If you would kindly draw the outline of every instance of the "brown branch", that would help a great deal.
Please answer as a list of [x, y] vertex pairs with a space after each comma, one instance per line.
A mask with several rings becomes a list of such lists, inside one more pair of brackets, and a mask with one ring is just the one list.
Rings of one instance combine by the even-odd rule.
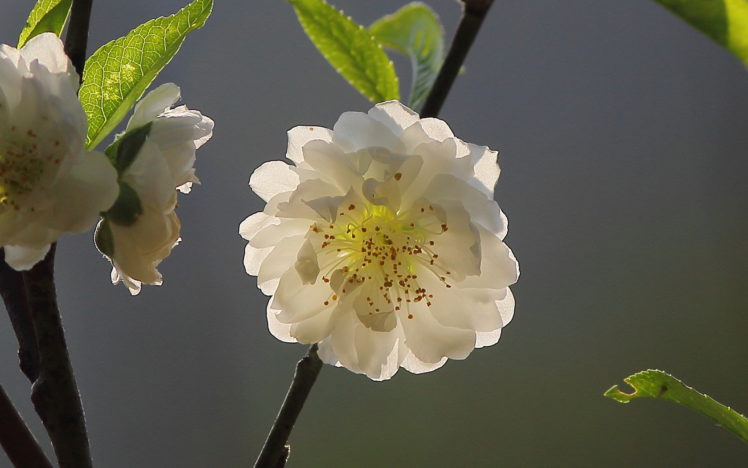
[[39, 358], [34, 329], [31, 320], [22, 273], [15, 270], [6, 263], [4, 249], [0, 249], [0, 294], [3, 300], [17, 339], [19, 347], [18, 352], [19, 364], [22, 371], [32, 384], [38, 375]]
[[54, 280], [54, 257], [57, 244], [52, 244], [50, 251], [44, 259], [23, 275], [36, 336], [40, 360], [39, 376], [32, 387], [32, 402], [48, 433], [56, 454], [60, 467], [86, 468], [92, 466], [82, 407], [69, 357], [60, 315], [57, 304]]
[[483, 21], [494, 0], [463, 0], [464, 11], [456, 33], [446, 58], [421, 111], [421, 117], [437, 117], [446, 98], [479, 31]]
[[283, 468], [289, 455], [290, 447], [286, 444], [295, 423], [314, 384], [322, 367], [322, 363], [317, 354], [317, 345], [313, 344], [309, 349], [308, 353], [299, 361], [290, 387], [261, 452], [255, 464], [255, 468]]
[[1, 386], [0, 387], [0, 443], [14, 466], [25, 468], [52, 468], [51, 464], [43, 452], [40, 446]]

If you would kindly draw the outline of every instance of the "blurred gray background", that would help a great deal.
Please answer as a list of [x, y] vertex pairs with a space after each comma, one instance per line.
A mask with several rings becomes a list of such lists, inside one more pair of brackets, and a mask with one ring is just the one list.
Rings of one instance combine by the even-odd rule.
[[[650, 0], [497, 0], [441, 115], [460, 138], [500, 150], [502, 173], [496, 197], [511, 221], [507, 240], [521, 264], [515, 317], [498, 344], [420, 377], [401, 371], [391, 381], [376, 383], [345, 370], [325, 367], [293, 434], [290, 467], [692, 467], [727, 467], [748, 465], [746, 445], [705, 418], [669, 403], [642, 399], [623, 407], [601, 394], [628, 374], [650, 367], [663, 369], [743, 412], [748, 412], [748, 219], [748, 73], [734, 57]], [[109, 284], [110, 265], [95, 250], [89, 234], [61, 238], [57, 260], [59, 298], [73, 362], [84, 403], [95, 463], [102, 467], [250, 467], [287, 389], [294, 364], [306, 348], [277, 341], [266, 331], [264, 297], [242, 267], [244, 241], [236, 233], [240, 221], [263, 206], [247, 187], [248, 176], [260, 163], [284, 157], [287, 129], [303, 123], [330, 127], [344, 110], [366, 110], [371, 106], [335, 73], [305, 37], [289, 4], [283, 1], [219, 0], [206, 27], [192, 35], [155, 84], [172, 81], [181, 85], [184, 103], [216, 119], [214, 138], [199, 153], [197, 167], [202, 184], [180, 200], [183, 242], [160, 267], [166, 282], [131, 298], [124, 287]], [[178, 10], [187, 0], [95, 1], [89, 52], [148, 19]], [[6, 315], [0, 315], [0, 381], [47, 445], [28, 399], [29, 385], [17, 368], [15, 339]], [[400, 7], [405, 0], [335, 0], [335, 4], [364, 25]], [[14, 44], [33, 1], [2, 0], [0, 42]], [[428, 0], [442, 18], [450, 39], [460, 11], [455, 0]], [[407, 62], [398, 60], [404, 94], [410, 84]]]

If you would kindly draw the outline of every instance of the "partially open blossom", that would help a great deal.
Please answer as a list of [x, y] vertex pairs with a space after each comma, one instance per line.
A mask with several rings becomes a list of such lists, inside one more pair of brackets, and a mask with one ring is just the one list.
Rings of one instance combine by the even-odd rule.
[[[163, 279], [156, 268], [180, 240], [180, 223], [175, 211], [177, 200], [177, 190], [188, 193], [193, 182], [198, 182], [194, 172], [195, 153], [212, 135], [213, 121], [200, 113], [182, 106], [171, 108], [180, 98], [180, 90], [176, 85], [168, 83], [153, 90], [137, 104], [124, 134], [119, 137], [119, 154], [109, 155], [120, 159], [116, 164], [121, 170], [119, 176], [122, 194], [112, 210], [105, 215], [97, 230], [97, 246], [113, 263], [112, 283], [124, 282], [132, 294], [138, 294], [142, 283], [160, 285]], [[122, 162], [122, 149], [128, 139], [135, 141], [136, 148], [129, 144], [125, 152], [126, 163]], [[129, 212], [124, 216], [114, 210]]]
[[0, 246], [4, 248], [6, 262], [16, 270], [27, 270], [40, 261], [63, 232], [84, 232], [94, 224], [100, 212], [109, 208], [117, 197], [116, 171], [103, 154], [85, 151], [84, 145], [87, 129], [86, 118], [76, 94], [79, 78], [67, 56], [58, 37], [50, 32], [35, 37], [19, 50], [7, 45], [0, 45]]
[[458, 140], [442, 120], [420, 117], [397, 101], [378, 104], [367, 113], [345, 112], [331, 130], [318, 127], [297, 127], [289, 131], [287, 156], [294, 165], [276, 161], [265, 163], [253, 173], [249, 186], [268, 203], [263, 211], [250, 216], [240, 225], [240, 234], [248, 241], [244, 262], [248, 274], [257, 275], [259, 288], [270, 297], [267, 313], [271, 333], [286, 342], [319, 343], [319, 356], [327, 363], [342, 366], [376, 380], [388, 379], [401, 367], [415, 373], [427, 372], [442, 366], [447, 358], [465, 359], [474, 348], [494, 344], [513, 314], [514, 300], [508, 287], [518, 279], [518, 264], [504, 241], [507, 223], [492, 195], [499, 173], [495, 151]]

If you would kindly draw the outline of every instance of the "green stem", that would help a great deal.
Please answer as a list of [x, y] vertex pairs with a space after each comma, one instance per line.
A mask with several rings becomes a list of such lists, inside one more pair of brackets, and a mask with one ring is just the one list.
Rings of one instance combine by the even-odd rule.
[[317, 344], [310, 346], [308, 353], [297, 363], [296, 370], [291, 385], [259, 456], [255, 464], [255, 468], [281, 468], [285, 465], [290, 449], [287, 442], [294, 425], [315, 382], [322, 367], [322, 363], [317, 354]]
[[421, 117], [437, 117], [446, 98], [478, 33], [493, 0], [463, 0], [464, 11], [456, 33], [448, 53], [438, 75], [421, 111]]

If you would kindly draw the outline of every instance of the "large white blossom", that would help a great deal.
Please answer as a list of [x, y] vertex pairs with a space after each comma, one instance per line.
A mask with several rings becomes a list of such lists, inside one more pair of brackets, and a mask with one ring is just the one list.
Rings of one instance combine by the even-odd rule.
[[100, 212], [109, 208], [117, 197], [116, 172], [103, 154], [85, 151], [84, 145], [87, 129], [86, 118], [76, 94], [79, 78], [67, 56], [58, 37], [51, 33], [44, 33], [33, 38], [20, 50], [7, 45], [0, 45], [0, 246], [4, 247], [6, 262], [16, 270], [27, 270], [43, 258], [52, 244], [63, 232], [83, 232], [94, 224]]
[[153, 90], [138, 103], [124, 134], [150, 124], [149, 133], [134, 159], [120, 175], [120, 180], [135, 191], [142, 210], [132, 224], [121, 224], [106, 216], [102, 223], [110, 230], [111, 252], [105, 252], [113, 263], [112, 280], [115, 284], [122, 281], [133, 295], [138, 294], [143, 283], [158, 285], [162, 284], [162, 277], [156, 268], [180, 240], [180, 222], [175, 212], [177, 201], [177, 190], [188, 194], [193, 183], [198, 181], [194, 173], [195, 151], [212, 137], [213, 121], [199, 112], [183, 106], [171, 108], [180, 99], [180, 90], [174, 83], [167, 83]]
[[289, 131], [287, 157], [293, 164], [276, 161], [265, 163], [252, 174], [249, 186], [268, 203], [263, 211], [252, 215], [240, 225], [240, 234], [248, 241], [244, 261], [247, 272], [258, 277], [259, 288], [271, 297], [267, 311], [270, 332], [286, 342], [319, 343], [319, 356], [327, 363], [342, 366], [376, 380], [388, 379], [401, 367], [418, 374], [440, 368], [448, 358], [465, 359], [474, 348], [495, 344], [514, 311], [514, 299], [508, 287], [518, 279], [518, 264], [503, 240], [507, 230], [506, 219], [493, 199], [493, 188], [499, 176], [496, 152], [457, 139], [442, 120], [420, 117], [397, 101], [376, 104], [368, 113], [344, 112], [332, 130], [318, 127], [296, 127]]

